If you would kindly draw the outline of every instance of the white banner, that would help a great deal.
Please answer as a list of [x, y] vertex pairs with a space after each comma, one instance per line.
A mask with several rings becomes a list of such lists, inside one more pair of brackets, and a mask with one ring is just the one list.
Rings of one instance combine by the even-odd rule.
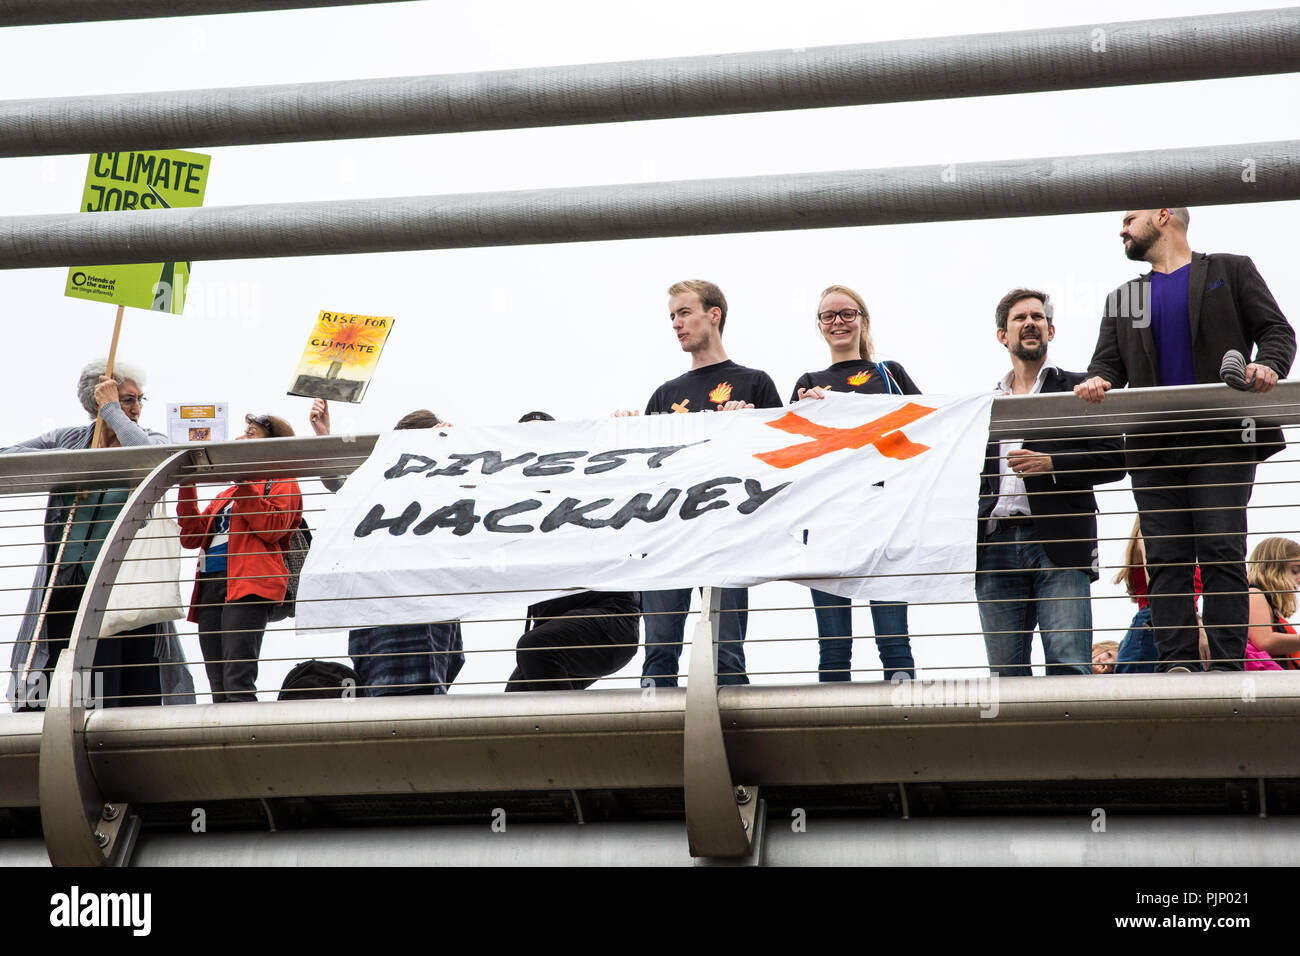
[[296, 620], [303, 627], [354, 627], [463, 618], [556, 596], [515, 591], [644, 590], [705, 585], [738, 587], [789, 579], [856, 600], [966, 600], [972, 595], [978, 496], [992, 397], [831, 395], [781, 409], [396, 431], [381, 435], [369, 460], [350, 476], [319, 527], [301, 577]]

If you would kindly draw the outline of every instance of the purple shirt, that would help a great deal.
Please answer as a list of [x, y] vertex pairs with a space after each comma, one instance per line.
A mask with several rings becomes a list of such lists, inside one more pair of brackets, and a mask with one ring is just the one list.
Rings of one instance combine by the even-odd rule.
[[1190, 263], [1167, 275], [1153, 271], [1150, 277], [1151, 328], [1157, 359], [1158, 383], [1162, 386], [1195, 384], [1194, 360], [1188, 308]]

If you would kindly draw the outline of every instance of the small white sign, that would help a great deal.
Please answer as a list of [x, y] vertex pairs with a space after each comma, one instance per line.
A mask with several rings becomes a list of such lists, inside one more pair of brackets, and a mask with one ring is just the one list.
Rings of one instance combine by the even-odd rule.
[[196, 442], [221, 442], [227, 440], [228, 408], [227, 403], [175, 403], [168, 405], [168, 435], [170, 442], [176, 444]]

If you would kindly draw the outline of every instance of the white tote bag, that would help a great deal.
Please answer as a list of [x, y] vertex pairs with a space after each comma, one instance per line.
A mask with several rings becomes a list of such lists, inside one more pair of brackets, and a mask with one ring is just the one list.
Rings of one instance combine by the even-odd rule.
[[99, 636], [109, 636], [145, 626], [179, 619], [185, 616], [186, 610], [181, 601], [179, 584], [180, 554], [179, 528], [175, 520], [166, 514], [162, 501], [153, 510], [150, 519], [131, 542], [108, 601]]

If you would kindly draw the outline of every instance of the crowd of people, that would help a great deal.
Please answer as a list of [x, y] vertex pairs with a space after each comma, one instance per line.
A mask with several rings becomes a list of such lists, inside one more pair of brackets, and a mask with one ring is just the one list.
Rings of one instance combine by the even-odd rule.
[[[1243, 429], [1236, 421], [1206, 420], [1106, 437], [1075, 432], [988, 442], [980, 483], [975, 590], [989, 667], [998, 676], [1029, 676], [1033, 633], [1038, 629], [1048, 675], [1296, 668], [1300, 665], [1300, 637], [1289, 623], [1300, 584], [1300, 543], [1269, 537], [1246, 557], [1247, 509], [1257, 465], [1285, 446], [1280, 428]], [[1092, 361], [1086, 371], [1064, 371], [1047, 360], [1056, 330], [1049, 293], [1026, 287], [1010, 290], [994, 307], [994, 334], [1011, 367], [993, 386], [1003, 396], [1066, 392], [1095, 405], [1112, 389], [1228, 382], [1264, 394], [1289, 372], [1296, 349], [1294, 332], [1249, 257], [1192, 252], [1187, 240], [1189, 210], [1164, 208], [1126, 212], [1120, 234], [1127, 257], [1152, 269], [1109, 295]], [[231, 484], [200, 509], [194, 485], [181, 485], [177, 512], [181, 544], [200, 553], [189, 619], [196, 623], [214, 702], [255, 700], [259, 651], [267, 622], [286, 612], [293, 536], [302, 526], [302, 492], [295, 480], [278, 479]], [[643, 643], [642, 685], [676, 686], [692, 587], [636, 593], [583, 591], [530, 606], [507, 692], [582, 689], [628, 665]], [[40, 706], [32, 678], [48, 672], [67, 641], [91, 565], [128, 492], [121, 488], [50, 497], [45, 520], [45, 550], [13, 650], [13, 706]], [[656, 388], [643, 410], [619, 410], [616, 416], [780, 407], [782, 398], [768, 373], [735, 363], [722, 345], [728, 306], [722, 290], [706, 280], [685, 280], [667, 289], [671, 327], [690, 368]], [[348, 640], [359, 695], [445, 693], [465, 660], [458, 621], [353, 629]], [[901, 364], [876, 356], [867, 304], [853, 288], [833, 284], [818, 296], [814, 326], [828, 346], [828, 367], [799, 375], [788, 400], [823, 399], [828, 391], [915, 396], [922, 391]], [[81, 372], [78, 395], [95, 424], [57, 429], [0, 452], [164, 444], [166, 437], [139, 426], [144, 375], [119, 364], [111, 376], [92, 364]], [[1099, 577], [1096, 486], [1120, 480], [1130, 475], [1138, 514], [1118, 577], [1139, 608], [1123, 641], [1093, 644], [1091, 586]], [[135, 704], [185, 698], [182, 658], [174, 626], [163, 622], [97, 644], [94, 666], [114, 675], [112, 700]], [[852, 672], [852, 607], [845, 599], [813, 589], [821, 681], [849, 680]], [[915, 677], [906, 603], [872, 600], [869, 607], [885, 679]], [[722, 591], [718, 656], [718, 684], [746, 684], [747, 589]], [[288, 421], [250, 413], [243, 440], [293, 436]], [[424, 408], [401, 418], [397, 430], [451, 425]], [[317, 399], [308, 420], [317, 435], [330, 433], [329, 403]], [[520, 421], [550, 421], [545, 412], [529, 412]], [[1224, 355], [1243, 357], [1230, 377]], [[334, 492], [342, 478], [323, 481]]]

